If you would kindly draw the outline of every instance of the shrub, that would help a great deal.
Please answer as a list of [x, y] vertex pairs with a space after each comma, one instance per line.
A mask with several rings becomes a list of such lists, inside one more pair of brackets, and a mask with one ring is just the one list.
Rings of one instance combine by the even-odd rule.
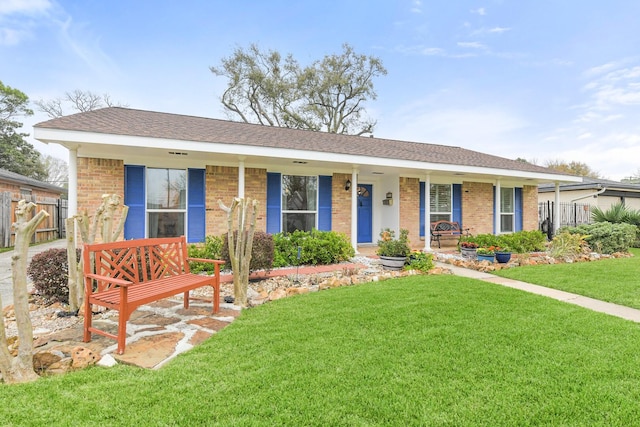
[[625, 223], [614, 224], [607, 222], [600, 222], [592, 224], [584, 225], [576, 227], [567, 227], [560, 230], [575, 234], [579, 234], [586, 235], [585, 239], [592, 250], [600, 253], [607, 254], [618, 252], [627, 252], [636, 239], [637, 227], [633, 225]]
[[[221, 259], [222, 246], [223, 246], [222, 238], [217, 236], [206, 236], [204, 244], [192, 244], [188, 246], [188, 256], [192, 258], [217, 259]], [[190, 270], [194, 273], [206, 272], [210, 273], [214, 273], [215, 266], [209, 263], [191, 262], [190, 265]]]
[[[274, 258], [274, 240], [272, 235], [261, 231], [255, 231], [254, 234], [251, 259], [249, 267], [250, 271], [263, 270], [269, 271], [273, 268]], [[223, 259], [229, 268], [231, 265], [228, 244], [228, 234], [224, 234], [222, 237], [221, 259]]]
[[425, 273], [432, 269], [434, 266], [433, 258], [433, 254], [429, 254], [424, 252], [418, 251], [410, 253], [408, 265], [407, 263], [404, 268], [406, 270], [416, 270]]
[[549, 246], [549, 255], [555, 258], [559, 258], [574, 257], [589, 252], [589, 246], [585, 239], [588, 236], [577, 233], [570, 233], [565, 231], [558, 234], [553, 238]]
[[598, 207], [593, 207], [591, 212], [592, 218], [595, 222], [626, 223], [640, 226], [640, 211], [632, 209], [621, 203], [613, 204], [607, 211], [604, 211]]
[[475, 243], [480, 247], [491, 247], [491, 246], [503, 248], [515, 253], [527, 253], [545, 250], [546, 235], [537, 229], [533, 231], [520, 231], [501, 235], [485, 234], [481, 234], [474, 236], [463, 236], [462, 240], [466, 242], [471, 242]]
[[[49, 301], [54, 302], [68, 303], [69, 290], [68, 287], [68, 270], [67, 249], [50, 249], [34, 255], [27, 269], [27, 273], [32, 282], [37, 293]], [[81, 252], [79, 248], [76, 255], [79, 262]]]
[[380, 256], [401, 257], [409, 255], [410, 251], [408, 236], [408, 229], [400, 229], [400, 235], [396, 240], [394, 231], [386, 228], [380, 232], [380, 239], [377, 243], [378, 245], [377, 254]]
[[[324, 265], [333, 264], [349, 260], [355, 254], [352, 246], [344, 234], [339, 233], [332, 231], [320, 231], [315, 229], [310, 232], [307, 232], [298, 230], [291, 233], [278, 233], [274, 235], [275, 254], [274, 255], [274, 267], [281, 267], [297, 265]], [[298, 259], [298, 248], [300, 248], [300, 259]]]

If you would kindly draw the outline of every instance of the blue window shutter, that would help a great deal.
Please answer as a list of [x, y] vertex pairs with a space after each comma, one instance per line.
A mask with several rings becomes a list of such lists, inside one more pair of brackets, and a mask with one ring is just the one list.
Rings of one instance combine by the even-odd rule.
[[279, 173], [267, 173], [267, 204], [266, 208], [267, 220], [267, 233], [273, 234], [281, 231], [281, 174]]
[[425, 218], [426, 202], [425, 204], [426, 191], [425, 182], [420, 182], [419, 210], [420, 232], [420, 237], [425, 237]]
[[124, 236], [126, 240], [145, 237], [145, 214], [146, 210], [145, 205], [146, 200], [145, 171], [145, 167], [141, 166], [125, 165], [125, 174], [124, 179], [125, 183], [124, 194], [124, 203], [129, 209], [124, 228]]
[[323, 231], [331, 231], [332, 223], [332, 176], [319, 176], [319, 191], [318, 214], [318, 230]]
[[453, 184], [452, 187], [453, 196], [452, 205], [452, 221], [457, 222], [463, 227], [462, 220], [462, 184]]
[[205, 206], [205, 169], [188, 169], [188, 211], [187, 240], [189, 243], [204, 242], [205, 238], [206, 219]]
[[523, 231], [523, 188], [515, 188], [515, 195], [514, 206], [515, 210], [514, 215], [515, 216], [514, 220], [515, 222], [514, 227], [515, 227], [514, 231]]

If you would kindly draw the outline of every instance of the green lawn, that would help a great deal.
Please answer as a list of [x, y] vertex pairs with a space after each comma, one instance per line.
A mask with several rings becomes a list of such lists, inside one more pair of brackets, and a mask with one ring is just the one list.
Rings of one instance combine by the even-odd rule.
[[597, 262], [549, 265], [527, 266], [498, 271], [497, 275], [582, 295], [605, 301], [640, 309], [640, 249], [631, 249], [634, 256], [630, 258], [602, 260]]
[[640, 327], [634, 323], [531, 294], [480, 281], [451, 276], [415, 276], [378, 283], [355, 286], [288, 298], [245, 311], [236, 321], [203, 344], [155, 372], [124, 366], [109, 369], [97, 368], [17, 386], [0, 386], [0, 425], [106, 425], [263, 426], [280, 425], [303, 426], [445, 425], [458, 426], [586, 425], [619, 426], [637, 425], [640, 418], [640, 350]]

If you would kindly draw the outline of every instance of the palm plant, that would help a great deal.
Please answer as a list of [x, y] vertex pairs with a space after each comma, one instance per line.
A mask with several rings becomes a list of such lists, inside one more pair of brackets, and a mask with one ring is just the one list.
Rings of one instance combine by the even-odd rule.
[[639, 226], [640, 224], [640, 211], [629, 208], [620, 202], [611, 206], [608, 210], [604, 211], [598, 207], [593, 207], [591, 213], [593, 222], [627, 223]]

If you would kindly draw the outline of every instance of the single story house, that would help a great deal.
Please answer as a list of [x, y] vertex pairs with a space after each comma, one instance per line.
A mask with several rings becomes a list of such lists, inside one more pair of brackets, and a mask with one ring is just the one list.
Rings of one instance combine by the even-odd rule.
[[581, 182], [580, 178], [535, 165], [450, 146], [308, 131], [116, 107], [111, 107], [49, 120], [34, 126], [34, 137], [42, 142], [60, 144], [70, 151], [70, 209], [94, 211], [104, 193], [121, 194], [130, 210], [125, 225], [125, 239], [186, 234], [188, 242], [200, 242], [206, 235], [226, 233], [226, 215], [218, 206], [218, 199], [229, 205], [234, 197], [251, 197], [259, 201], [258, 229], [271, 233], [313, 229], [332, 230], [346, 234], [357, 251], [358, 245], [376, 244], [381, 229], [408, 229], [412, 247], [431, 250], [428, 223], [442, 219], [456, 221], [473, 233], [502, 233], [538, 228], [538, 185]]

